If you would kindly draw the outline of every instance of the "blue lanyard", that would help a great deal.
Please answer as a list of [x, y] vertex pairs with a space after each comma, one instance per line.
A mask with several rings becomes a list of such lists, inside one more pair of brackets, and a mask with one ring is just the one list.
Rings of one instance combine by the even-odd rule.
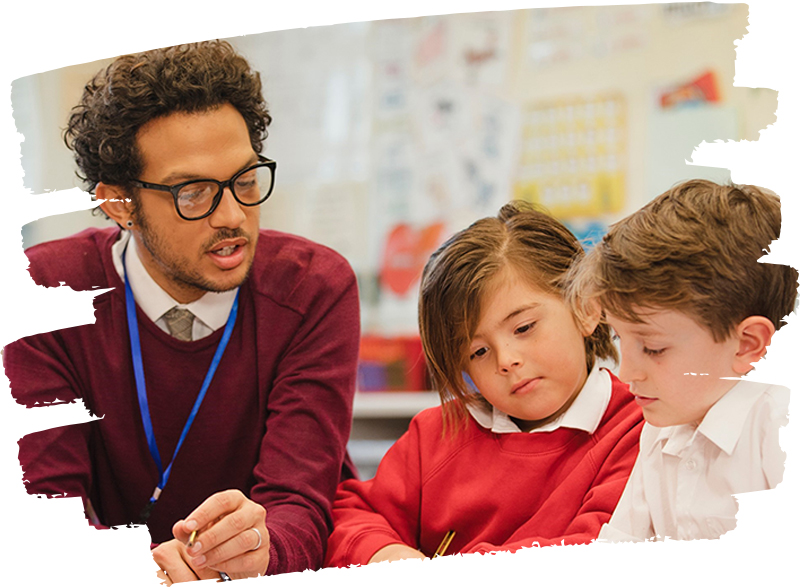
[[136, 387], [141, 416], [150, 452], [159, 472], [159, 481], [148, 503], [140, 515], [140, 522], [145, 522], [167, 482], [175, 459], [197, 414], [226, 348], [235, 324], [238, 308], [239, 293], [237, 292], [222, 336], [206, 376], [181, 434], [170, 462], [165, 469], [163, 468], [154, 433], [148, 404], [135, 303], [127, 275], [125, 260], [125, 251], [122, 256], [124, 274], [127, 317]]

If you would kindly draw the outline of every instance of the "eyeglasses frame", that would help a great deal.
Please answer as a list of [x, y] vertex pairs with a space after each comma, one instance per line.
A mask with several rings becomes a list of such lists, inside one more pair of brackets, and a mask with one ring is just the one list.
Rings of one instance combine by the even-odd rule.
[[[239, 171], [227, 181], [220, 181], [213, 179], [196, 179], [172, 185], [167, 185], [144, 182], [140, 180], [132, 180], [131, 183], [135, 186], [142, 188], [166, 192], [170, 192], [173, 198], [176, 211], [181, 218], [188, 221], [199, 220], [211, 215], [216, 209], [221, 201], [225, 188], [229, 188], [236, 202], [243, 206], [251, 207], [260, 205], [268, 199], [272, 193], [274, 187], [277, 162], [258, 154], [258, 162]], [[219, 189], [213, 200], [210, 209], [201, 216], [188, 218], [182, 214], [178, 202], [180, 190], [187, 185], [200, 182], [208, 182], [217, 184]], [[267, 167], [271, 169], [272, 175], [272, 182], [264, 198], [255, 203], [246, 203], [241, 201], [236, 194], [233, 183], [242, 175], [258, 167]]]

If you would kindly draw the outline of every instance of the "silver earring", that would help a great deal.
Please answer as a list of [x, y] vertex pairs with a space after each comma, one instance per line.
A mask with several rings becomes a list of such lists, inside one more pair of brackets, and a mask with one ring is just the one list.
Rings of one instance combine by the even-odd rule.
[[127, 228], [132, 228], [134, 223], [130, 220], [129, 219], [126, 223]]

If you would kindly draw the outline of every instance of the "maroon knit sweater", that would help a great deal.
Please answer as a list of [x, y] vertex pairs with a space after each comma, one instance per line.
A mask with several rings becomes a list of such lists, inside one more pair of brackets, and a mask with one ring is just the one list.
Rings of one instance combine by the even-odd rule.
[[[167, 484], [147, 523], [154, 544], [171, 539], [171, 526], [215, 492], [236, 488], [266, 508], [266, 523], [272, 544], [267, 574], [314, 569], [322, 565], [325, 542], [331, 528], [331, 504], [338, 481], [352, 475], [352, 465], [346, 457], [358, 352], [359, 314], [356, 280], [347, 262], [331, 250], [298, 237], [272, 231], [261, 231], [250, 276], [240, 288], [239, 312], [232, 336], [204, 401], [176, 459]], [[28, 493], [89, 497], [103, 525], [114, 526], [137, 521], [158, 480], [158, 472], [148, 449], [137, 401], [125, 310], [124, 286], [113, 266], [111, 250], [119, 229], [89, 229], [67, 239], [41, 244], [27, 250], [35, 283], [51, 287], [63, 282], [77, 290], [114, 287], [94, 299], [96, 323], [28, 337], [6, 346], [3, 358], [13, 397], [25, 407], [81, 399], [100, 420], [29, 434], [20, 441], [20, 460]], [[141, 344], [150, 411], [160, 455], [166, 468], [224, 329], [197, 341], [181, 342], [164, 333], [138, 309]]]

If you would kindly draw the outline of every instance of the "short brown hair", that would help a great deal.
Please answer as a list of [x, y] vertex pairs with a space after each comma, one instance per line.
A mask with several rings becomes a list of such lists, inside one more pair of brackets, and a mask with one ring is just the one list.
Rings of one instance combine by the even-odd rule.
[[[547, 293], [562, 296], [565, 288], [564, 277], [573, 263], [584, 254], [582, 246], [569, 230], [550, 215], [523, 202], [512, 202], [502, 207], [497, 217], [484, 218], [452, 236], [431, 256], [423, 271], [419, 302], [419, 327], [423, 346], [430, 373], [439, 392], [445, 412], [445, 426], [467, 421], [466, 405], [481, 399], [466, 384], [462, 375], [468, 354], [468, 347], [478, 325], [485, 291], [491, 280], [506, 267], [511, 267], [532, 286]], [[607, 324], [601, 324], [585, 341], [587, 371], [592, 369], [596, 357], [617, 360]]]
[[245, 119], [254, 151], [260, 154], [271, 118], [263, 97], [259, 73], [251, 70], [247, 61], [226, 42], [218, 40], [157, 49], [119, 57], [97, 75], [85, 86], [81, 101], [72, 111], [64, 135], [64, 141], [75, 154], [75, 159], [80, 171], [79, 175], [92, 193], [99, 182], [123, 187], [130, 193], [133, 181], [141, 175], [143, 164], [136, 145], [137, 132], [146, 122], [177, 112], [191, 113], [208, 111], [227, 103], [233, 105]]
[[758, 262], [773, 240], [779, 237], [781, 223], [780, 202], [776, 195], [751, 185], [721, 185], [705, 180], [691, 180], [676, 186], [656, 198], [641, 209], [612, 226], [608, 233], [576, 268], [569, 296], [579, 302], [595, 296], [608, 312], [636, 323], [643, 320], [634, 308], [675, 310], [685, 313], [709, 330], [715, 341], [724, 341], [742, 320], [750, 316], [762, 316], [771, 320], [777, 330], [786, 322], [782, 319], [793, 310], [797, 293], [797, 271], [789, 266]]

